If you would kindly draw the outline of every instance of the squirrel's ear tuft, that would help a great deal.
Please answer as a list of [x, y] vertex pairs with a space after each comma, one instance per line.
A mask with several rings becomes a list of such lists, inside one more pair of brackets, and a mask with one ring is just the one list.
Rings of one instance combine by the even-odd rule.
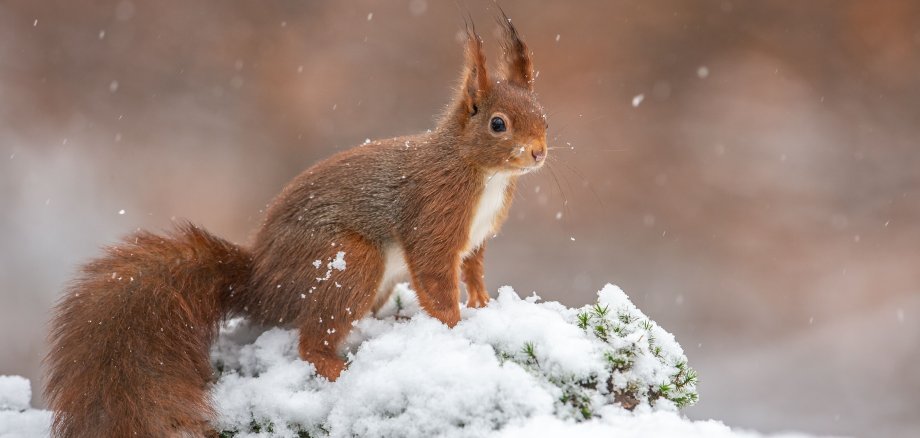
[[532, 58], [531, 54], [527, 46], [520, 37], [511, 20], [499, 6], [500, 16], [496, 17], [503, 31], [502, 47], [503, 55], [502, 71], [505, 79], [509, 82], [529, 90], [533, 89], [534, 74]]
[[491, 85], [486, 69], [486, 61], [480, 36], [476, 32], [471, 20], [467, 21], [466, 30], [467, 37], [465, 53], [465, 64], [461, 87], [458, 98], [460, 106], [465, 112], [467, 117], [475, 114], [478, 110], [478, 105], [489, 92]]

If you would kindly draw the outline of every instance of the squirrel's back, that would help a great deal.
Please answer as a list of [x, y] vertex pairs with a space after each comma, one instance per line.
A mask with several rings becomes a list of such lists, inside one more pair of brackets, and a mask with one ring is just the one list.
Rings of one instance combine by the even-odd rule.
[[425, 191], [432, 192], [432, 186], [453, 185], [445, 174], [453, 170], [462, 171], [462, 166], [457, 165], [457, 157], [439, 148], [437, 142], [444, 140], [429, 133], [372, 141], [338, 153], [309, 168], [292, 180], [276, 198], [267, 213], [262, 235], [276, 233], [279, 226], [316, 232], [326, 228], [336, 231], [343, 228], [359, 232], [368, 239], [380, 243], [392, 238], [393, 229], [404, 222], [408, 215], [421, 201]]

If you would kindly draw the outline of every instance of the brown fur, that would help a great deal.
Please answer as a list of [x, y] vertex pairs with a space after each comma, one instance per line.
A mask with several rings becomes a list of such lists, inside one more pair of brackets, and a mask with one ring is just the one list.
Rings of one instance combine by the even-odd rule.
[[57, 306], [51, 332], [51, 349], [46, 362], [49, 372], [45, 393], [54, 412], [53, 435], [64, 437], [129, 437], [140, 431], [138, 436], [165, 437], [175, 435], [175, 430], [200, 430], [210, 418], [211, 411], [204, 388], [212, 372], [207, 353], [218, 323], [233, 307], [234, 295], [243, 293], [250, 276], [251, 259], [247, 252], [190, 225], [182, 225], [172, 235], [164, 237], [142, 232], [126, 239], [122, 245], [108, 248], [105, 256], [84, 266], [81, 275], [68, 290]]
[[[390, 291], [378, 295], [388, 261], [388, 249], [399, 248], [424, 311], [451, 327], [460, 320], [460, 276], [467, 285], [469, 307], [484, 307], [489, 299], [483, 280], [484, 242], [470, 242], [472, 224], [486, 183], [499, 172], [510, 172], [499, 211], [489, 219], [494, 233], [507, 216], [517, 176], [540, 167], [546, 154], [544, 114], [532, 91], [532, 61], [526, 47], [506, 17], [500, 20], [505, 31], [503, 77], [496, 81], [489, 79], [480, 38], [470, 29], [463, 78], [455, 99], [432, 132], [369, 143], [333, 156], [297, 176], [272, 203], [250, 253], [187, 224], [165, 238], [141, 231], [88, 265], [57, 306], [51, 334], [46, 395], [54, 412], [53, 435], [60, 437], [141, 437], [202, 436], [212, 415], [205, 389], [211, 373], [207, 352], [220, 320], [231, 314], [244, 315], [259, 323], [297, 327], [300, 331], [299, 353], [324, 376], [334, 380], [346, 366], [336, 351], [354, 321], [372, 311]], [[508, 132], [491, 132], [490, 119], [499, 114], [507, 120]], [[344, 252], [345, 270], [330, 264], [339, 252]]]

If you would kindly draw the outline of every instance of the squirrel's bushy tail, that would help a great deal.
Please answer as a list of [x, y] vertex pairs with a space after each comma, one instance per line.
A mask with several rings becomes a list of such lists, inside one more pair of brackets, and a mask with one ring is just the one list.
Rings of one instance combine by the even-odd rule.
[[206, 434], [212, 413], [205, 386], [212, 374], [209, 358], [209, 348], [220, 320], [229, 312], [236, 310], [237, 295], [243, 293], [250, 277], [251, 257], [247, 251], [187, 223], [165, 236], [141, 231], [125, 239], [122, 244], [108, 248], [106, 255], [87, 264], [55, 309], [50, 336], [51, 349], [46, 359], [48, 373], [45, 394], [54, 413], [52, 436], [68, 438], [200, 436]]

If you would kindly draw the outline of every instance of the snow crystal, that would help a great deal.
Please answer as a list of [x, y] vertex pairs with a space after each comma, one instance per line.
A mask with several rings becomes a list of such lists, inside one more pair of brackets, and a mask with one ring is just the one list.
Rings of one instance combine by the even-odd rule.
[[335, 259], [327, 265], [329, 270], [334, 269], [340, 271], [344, 271], [346, 268], [346, 263], [344, 257], [346, 253], [342, 251], [338, 251], [336, 255]]
[[703, 79], [707, 78], [709, 74], [709, 70], [708, 67], [704, 66], [700, 66], [697, 70], [697, 76], [702, 79]]
[[644, 94], [640, 94], [635, 96], [632, 98], [632, 105], [633, 107], [637, 107], [641, 104], [645, 97]]

